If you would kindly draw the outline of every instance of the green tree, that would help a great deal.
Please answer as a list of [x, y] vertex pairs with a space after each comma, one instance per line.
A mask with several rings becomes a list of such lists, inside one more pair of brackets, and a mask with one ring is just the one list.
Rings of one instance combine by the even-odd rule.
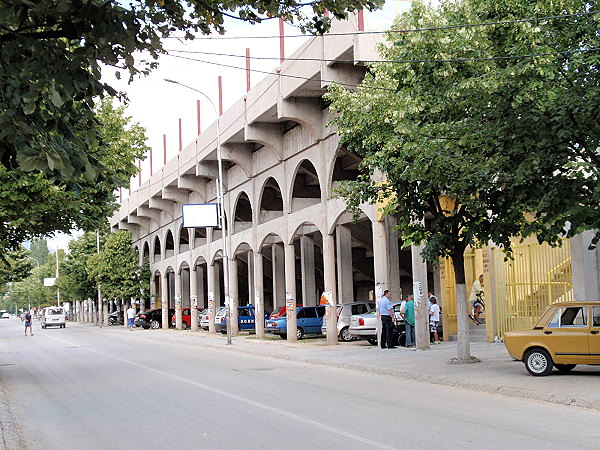
[[21, 247], [16, 250], [10, 251], [2, 257], [0, 257], [0, 285], [15, 282], [25, 278], [30, 274], [33, 266], [32, 262], [29, 258], [29, 251], [23, 247]]
[[[61, 290], [61, 295], [68, 301], [82, 301], [96, 296], [96, 287], [95, 282], [90, 276], [87, 270], [88, 261], [92, 255], [97, 254], [97, 233], [87, 232], [80, 237], [69, 242], [69, 251], [64, 263], [61, 267], [58, 283]], [[102, 246], [106, 237], [106, 233], [100, 234], [100, 246]]]
[[44, 265], [49, 259], [49, 251], [47, 241], [44, 239], [35, 238], [31, 241], [30, 248], [30, 257], [37, 262], [40, 266]]
[[37, 235], [43, 235], [58, 231], [69, 232], [74, 229], [94, 230], [103, 225], [116, 208], [114, 192], [116, 186], [128, 185], [130, 177], [137, 172], [136, 159], [143, 158], [147, 150], [145, 131], [138, 123], [131, 123], [131, 117], [125, 115], [125, 106], [115, 107], [112, 100], [106, 99], [99, 102], [95, 113], [98, 121], [96, 125], [103, 138], [104, 145], [97, 148], [96, 158], [110, 168], [111, 178], [97, 182], [82, 176], [76, 186], [71, 183], [53, 181], [49, 175], [39, 170], [29, 172], [0, 165], [0, 217], [4, 220], [0, 230], [0, 250], [16, 246], [20, 243]]
[[142, 279], [147, 269], [138, 265], [139, 257], [136, 249], [132, 247], [131, 232], [127, 231], [119, 231], [108, 235], [100, 253], [89, 257], [87, 263], [87, 270], [90, 278], [101, 288], [102, 296], [109, 299], [121, 299], [138, 298], [149, 289], [149, 277]]
[[[56, 305], [57, 299], [56, 286], [49, 287], [43, 285], [44, 278], [51, 278], [56, 276], [56, 257], [51, 257], [46, 263], [39, 267], [36, 264], [28, 273], [29, 276], [11, 284], [8, 289], [8, 304], [12, 304], [11, 311], [16, 302], [19, 309], [31, 306], [42, 307]], [[65, 255], [62, 249], [59, 253], [59, 264], [61, 268], [64, 263]]]
[[[364, 157], [362, 166], [383, 171], [388, 183], [377, 183], [373, 177], [345, 183], [339, 192], [355, 211], [362, 202], [387, 201], [386, 212], [396, 214], [403, 240], [415, 244], [424, 243], [423, 258], [436, 263], [440, 257], [452, 257], [456, 279], [459, 338], [458, 360], [470, 360], [465, 278], [463, 253], [467, 246], [479, 246], [491, 241], [511, 253], [511, 238], [535, 234], [539, 240], [557, 244], [561, 236], [571, 236], [585, 229], [598, 229], [600, 225], [598, 170], [600, 135], [597, 110], [600, 103], [599, 19], [593, 4], [584, 0], [543, 1], [507, 0], [466, 0], [444, 3], [437, 9], [415, 1], [410, 11], [398, 19], [393, 28], [409, 30], [428, 28], [432, 30], [389, 34], [386, 44], [379, 49], [385, 62], [372, 64], [361, 88], [356, 93], [335, 86], [329, 97], [339, 116], [333, 122], [349, 148]], [[458, 25], [510, 21], [523, 18], [569, 15], [573, 16], [470, 27]]]

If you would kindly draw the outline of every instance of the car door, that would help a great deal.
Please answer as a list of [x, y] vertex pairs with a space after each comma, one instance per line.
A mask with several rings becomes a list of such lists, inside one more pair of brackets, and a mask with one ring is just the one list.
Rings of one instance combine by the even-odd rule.
[[247, 307], [238, 307], [238, 317], [239, 329], [242, 330], [254, 329], [254, 317], [253, 308]]
[[320, 334], [325, 314], [325, 307], [323, 306], [319, 306], [314, 308], [314, 310], [316, 317], [311, 318], [311, 332], [314, 333]]
[[592, 311], [592, 320], [589, 337], [589, 341], [590, 363], [595, 364], [600, 364], [600, 306], [594, 306], [590, 308]]
[[302, 328], [305, 333], [310, 332], [309, 327], [309, 319], [312, 311], [314, 314], [314, 317], [316, 317], [316, 313], [314, 312], [314, 308], [304, 307], [297, 310], [297, 326]]
[[553, 360], [559, 363], [585, 363], [589, 362], [589, 336], [590, 330], [589, 326], [588, 307], [586, 306], [559, 307], [543, 330], [544, 335], [543, 339], [551, 353]]

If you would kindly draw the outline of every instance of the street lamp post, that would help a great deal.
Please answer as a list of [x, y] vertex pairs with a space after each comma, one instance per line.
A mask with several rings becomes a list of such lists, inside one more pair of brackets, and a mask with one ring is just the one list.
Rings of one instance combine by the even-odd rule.
[[222, 231], [223, 260], [224, 282], [224, 286], [226, 313], [227, 345], [232, 344], [231, 329], [231, 309], [230, 304], [231, 300], [229, 296], [229, 265], [227, 247], [227, 227], [224, 210], [223, 168], [221, 151], [220, 130], [220, 117], [217, 109], [214, 103], [204, 92], [174, 80], [168, 79], [163, 80], [186, 88], [194, 91], [206, 98], [213, 109], [216, 117], [217, 137], [217, 154], [219, 178], [218, 189], [218, 195], [220, 207], [219, 209]]

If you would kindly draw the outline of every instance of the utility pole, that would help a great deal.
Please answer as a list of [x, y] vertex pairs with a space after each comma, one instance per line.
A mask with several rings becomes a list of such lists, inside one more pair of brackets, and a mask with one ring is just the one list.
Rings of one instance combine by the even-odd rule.
[[[98, 293], [98, 317], [99, 325], [102, 329], [103, 324], [104, 314], [104, 306], [102, 302], [101, 291], [100, 285], [98, 282], [98, 289], [97, 287]], [[97, 254], [101, 253], [100, 252], [100, 248], [99, 231], [97, 231], [96, 239], [97, 249]]]
[[[57, 281], [59, 277], [59, 250], [57, 246], [56, 251], [56, 272], [55, 274]], [[57, 306], [61, 307], [60, 306], [60, 290], [58, 286], [57, 287]]]

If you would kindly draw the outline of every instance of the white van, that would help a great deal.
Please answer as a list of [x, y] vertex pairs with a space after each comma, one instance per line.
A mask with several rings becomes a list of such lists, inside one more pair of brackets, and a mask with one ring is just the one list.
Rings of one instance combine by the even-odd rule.
[[46, 307], [43, 311], [41, 318], [41, 325], [42, 329], [51, 326], [58, 326], [61, 328], [65, 328], [66, 324], [66, 310], [62, 307]]

